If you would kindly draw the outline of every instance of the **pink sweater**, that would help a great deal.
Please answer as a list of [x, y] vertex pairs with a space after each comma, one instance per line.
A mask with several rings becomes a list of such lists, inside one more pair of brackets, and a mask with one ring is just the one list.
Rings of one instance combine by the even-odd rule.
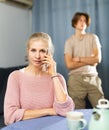
[[[66, 112], [71, 110], [74, 109], [74, 104], [72, 100], [68, 95], [68, 97], [65, 103], [61, 104], [57, 102], [56, 102], [55, 98], [54, 91], [53, 81], [50, 76], [37, 77], [33, 76], [33, 77], [26, 74], [18, 70], [17, 70], [13, 72], [9, 75], [7, 87], [5, 98], [4, 107], [4, 112], [5, 124], [9, 124], [22, 120], [23, 116], [25, 110], [39, 109], [46, 108], [54, 108], [57, 114], [64, 116], [65, 116]], [[67, 92], [65, 79], [64, 79], [62, 75], [59, 74], [59, 78], [66, 92]]]

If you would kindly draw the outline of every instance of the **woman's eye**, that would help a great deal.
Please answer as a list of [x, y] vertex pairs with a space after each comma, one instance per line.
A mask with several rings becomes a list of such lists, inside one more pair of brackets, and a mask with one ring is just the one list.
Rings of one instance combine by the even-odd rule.
[[31, 49], [31, 52], [35, 52], [36, 50], [35, 49]]
[[41, 53], [46, 53], [46, 50], [42, 50], [44, 49], [40, 50]]

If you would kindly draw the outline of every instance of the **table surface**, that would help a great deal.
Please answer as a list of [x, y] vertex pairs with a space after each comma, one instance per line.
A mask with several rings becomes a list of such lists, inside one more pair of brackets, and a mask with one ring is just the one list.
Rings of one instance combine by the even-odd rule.
[[[38, 118], [27, 120], [17, 122], [7, 126], [1, 129], [2, 130], [68, 130], [67, 121], [65, 117], [57, 116], [46, 116], [44, 117]], [[92, 112], [92, 109], [78, 109], [80, 110], [76, 110], [74, 111], [79, 111], [84, 113], [84, 117], [87, 121], [87, 125], [85, 129], [83, 130], [88, 130], [88, 126]]]

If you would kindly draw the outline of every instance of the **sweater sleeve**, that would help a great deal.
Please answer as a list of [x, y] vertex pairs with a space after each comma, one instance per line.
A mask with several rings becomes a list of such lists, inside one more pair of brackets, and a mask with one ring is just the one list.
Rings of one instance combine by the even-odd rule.
[[19, 78], [18, 73], [19, 75], [18, 71], [13, 71], [15, 72], [12, 72], [9, 76], [7, 84], [6, 95], [5, 93], [4, 108], [4, 116], [5, 124], [7, 125], [13, 123], [17, 121], [20, 121], [22, 118], [25, 110], [24, 109], [20, 109], [20, 101], [19, 86]]
[[69, 95], [66, 101], [67, 102], [61, 103], [59, 103], [55, 101], [53, 106], [57, 114], [61, 115], [62, 116], [66, 116], [66, 113], [69, 111], [74, 110], [75, 106], [75, 105], [71, 98], [70, 99]]
[[66, 113], [69, 111], [74, 110], [75, 106], [75, 105], [72, 99], [68, 94], [65, 80], [63, 76], [61, 75], [60, 74], [59, 78], [65, 91], [66, 91], [67, 97], [65, 102], [64, 103], [60, 103], [56, 101], [56, 97], [53, 105], [54, 110], [55, 108], [56, 113], [62, 116], [66, 116]]

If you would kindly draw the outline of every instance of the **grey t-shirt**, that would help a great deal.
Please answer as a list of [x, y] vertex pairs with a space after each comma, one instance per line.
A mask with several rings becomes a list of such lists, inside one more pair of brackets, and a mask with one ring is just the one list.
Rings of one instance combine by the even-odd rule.
[[[71, 57], [87, 57], [91, 56], [94, 48], [101, 48], [101, 47], [98, 36], [94, 34], [87, 33], [82, 40], [79, 40], [73, 35], [66, 41], [65, 46], [64, 54], [69, 54], [73, 56]], [[93, 75], [98, 74], [96, 68], [96, 66], [87, 65], [79, 68], [73, 69], [72, 69], [69, 74], [87, 74], [91, 75], [91, 74]]]

